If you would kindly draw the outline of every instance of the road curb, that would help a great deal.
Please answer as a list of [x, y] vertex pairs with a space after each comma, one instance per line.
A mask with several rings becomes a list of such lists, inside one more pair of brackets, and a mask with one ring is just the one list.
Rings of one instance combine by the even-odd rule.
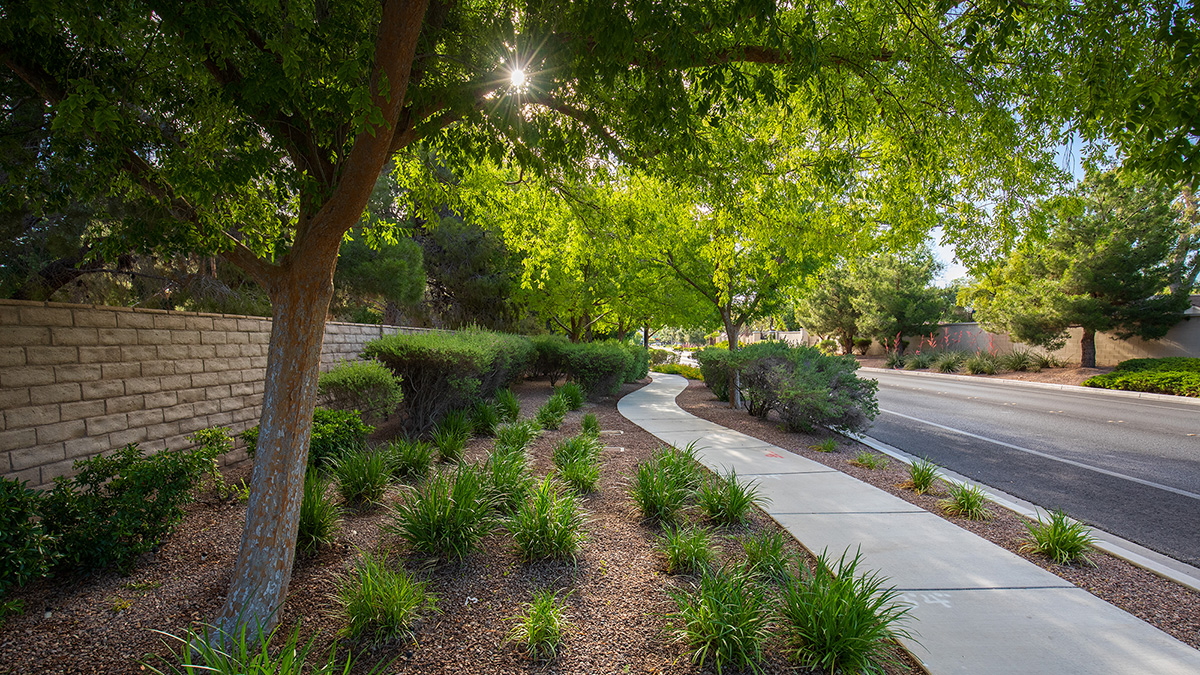
[[996, 378], [902, 370], [870, 367], [860, 367], [858, 372], [868, 372], [891, 373], [913, 376], [955, 381], [986, 382], [994, 382], [1034, 388], [1058, 390], [1080, 393], [1091, 393], [1114, 397], [1171, 402], [1200, 406], [1200, 398], [1143, 392], [1107, 389], [1071, 385]]
[[[1098, 537], [1093, 547], [1200, 594], [1200, 569], [1193, 567], [1113, 534], [1087, 525]], [[1045, 509], [939, 466], [938, 475], [942, 480], [954, 483], [975, 486], [983, 490], [991, 501], [1002, 507], [1035, 521], [1049, 512]], [[872, 437], [851, 434], [847, 436], [906, 464], [911, 464], [919, 458]]]

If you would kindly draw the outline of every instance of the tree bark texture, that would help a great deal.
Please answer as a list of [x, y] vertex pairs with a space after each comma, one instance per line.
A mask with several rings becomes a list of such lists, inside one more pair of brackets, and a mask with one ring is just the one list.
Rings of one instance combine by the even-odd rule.
[[1088, 328], [1084, 328], [1081, 340], [1081, 368], [1096, 368], [1095, 330]]

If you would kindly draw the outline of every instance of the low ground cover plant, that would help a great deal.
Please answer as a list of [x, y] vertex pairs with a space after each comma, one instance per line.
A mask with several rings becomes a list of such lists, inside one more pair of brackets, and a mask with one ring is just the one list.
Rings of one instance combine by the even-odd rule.
[[809, 448], [818, 452], [828, 453], [835, 452], [838, 447], [838, 443], [836, 439], [832, 438], [827, 438], [809, 447]]
[[378, 643], [410, 637], [413, 625], [422, 618], [437, 612], [437, 596], [428, 591], [427, 582], [419, 581], [403, 568], [396, 569], [388, 566], [386, 556], [376, 553], [363, 553], [352, 570], [337, 583], [337, 598], [346, 624], [342, 629], [342, 635], [355, 640], [368, 639], [372, 642]]
[[583, 526], [584, 520], [582, 509], [576, 497], [559, 487], [551, 477], [547, 476], [533, 489], [528, 497], [516, 510], [506, 525], [512, 536], [517, 550], [524, 560], [534, 560], [547, 558], [574, 559], [584, 540]]
[[888, 641], [896, 637], [912, 637], [904, 626], [910, 610], [898, 603], [899, 593], [886, 585], [886, 580], [875, 572], [860, 574], [861, 553], [849, 558], [846, 552], [835, 562], [823, 551], [811, 572], [798, 564], [798, 574], [788, 578], [784, 585], [780, 609], [783, 633], [792, 651], [792, 658], [804, 667], [814, 667], [826, 672], [881, 672], [884, 665], [896, 662]]
[[583, 406], [585, 399], [585, 394], [582, 388], [578, 383], [572, 382], [568, 382], [558, 389], [557, 394], [561, 395], [566, 403], [569, 410], [579, 410]]
[[343, 516], [343, 510], [329, 493], [330, 481], [318, 471], [309, 471], [305, 476], [297, 536], [297, 549], [303, 553], [312, 553], [333, 543]]
[[595, 491], [600, 477], [599, 463], [601, 447], [597, 437], [581, 432], [579, 435], [566, 439], [555, 446], [552, 458], [558, 474], [563, 481], [581, 494], [587, 494]]
[[534, 594], [533, 600], [525, 605], [525, 612], [517, 617], [513, 628], [507, 638], [524, 646], [529, 656], [537, 660], [548, 660], [555, 657], [562, 642], [564, 632], [571, 626], [566, 617], [566, 597], [559, 598], [558, 592], [547, 589]]
[[851, 464], [873, 470], [885, 468], [888, 464], [888, 460], [884, 457], [875, 453], [866, 450], [862, 450], [850, 462]]
[[433, 433], [433, 441], [438, 450], [439, 458], [441, 462], [456, 462], [460, 459], [463, 452], [474, 431], [474, 426], [468, 413], [462, 410], [454, 410], [445, 414], [435, 427]]
[[716, 557], [717, 549], [713, 544], [711, 532], [705, 528], [679, 526], [665, 528], [655, 543], [656, 550], [662, 555], [666, 565], [666, 571], [671, 574], [692, 574], [708, 567]]
[[973, 485], [950, 483], [946, 489], [950, 496], [938, 503], [947, 514], [963, 517], [972, 520], [984, 520], [991, 517], [991, 512], [987, 505], [987, 498], [982, 488]]
[[557, 394], [552, 396], [544, 405], [539, 408], [536, 415], [536, 420], [542, 429], [552, 430], [556, 430], [561, 426], [568, 408], [566, 401]]
[[601, 431], [598, 419], [595, 414], [589, 413], [584, 415], [581, 421], [581, 433], [582, 433], [598, 437]]
[[422, 478], [426, 476], [433, 461], [433, 448], [428, 442], [406, 439], [398, 439], [378, 449], [377, 451], [390, 453], [392, 476], [398, 479], [407, 479]]
[[1111, 373], [1092, 377], [1082, 382], [1084, 386], [1102, 388], [1167, 394], [1196, 397], [1200, 396], [1200, 358], [1171, 357], [1156, 359], [1134, 359], [1121, 362]]
[[501, 411], [495, 402], [481, 400], [476, 402], [471, 411], [471, 421], [473, 433], [478, 436], [490, 436], [494, 434], [496, 426], [501, 422]]
[[1027, 522], [1028, 536], [1027, 540], [1022, 546], [1022, 550], [1034, 552], [1046, 556], [1058, 564], [1063, 565], [1078, 563], [1094, 566], [1094, 562], [1087, 556], [1087, 552], [1095, 542], [1088, 527], [1078, 521], [1072, 521], [1062, 510], [1055, 510], [1049, 514], [1048, 520], [1043, 522], [1040, 514], [1036, 523]]
[[489, 456], [482, 469], [488, 482], [488, 491], [495, 510], [502, 514], [511, 514], [523, 503], [531, 492], [534, 480], [528, 471], [523, 448], [502, 448], [495, 449]]
[[[314, 411], [308, 458], [309, 466], [320, 466], [337, 459], [345, 454], [365, 448], [367, 437], [375, 428], [364, 423], [358, 413], [353, 410], [330, 410], [318, 407]], [[257, 425], [239, 435], [247, 444], [247, 452], [251, 457], [255, 457], [259, 432]]]
[[698, 495], [698, 501], [701, 510], [707, 518], [718, 524], [729, 526], [744, 523], [752, 507], [762, 501], [760, 494], [754, 481], [746, 482], [739, 480], [734, 469], [726, 475], [718, 475], [710, 477], [702, 483]]
[[318, 381], [318, 391], [325, 407], [338, 410], [356, 410], [366, 419], [377, 420], [386, 418], [394, 412], [403, 399], [403, 395], [399, 378], [378, 360], [345, 362], [320, 375]]
[[921, 459], [913, 462], [909, 465], [909, 480], [905, 486], [910, 488], [918, 495], [923, 494], [931, 490], [938, 478], [938, 466], [927, 459]]
[[332, 473], [336, 477], [338, 492], [346, 503], [353, 505], [368, 503], [375, 504], [381, 502], [393, 479], [395, 457], [386, 449], [361, 450], [345, 455], [332, 465]]
[[650, 459], [638, 465], [632, 477], [629, 493], [645, 519], [657, 524], [674, 522], [700, 485], [703, 475], [694, 455], [694, 447], [690, 445], [682, 449], [671, 446], [661, 448], [652, 453]]
[[746, 568], [754, 578], [761, 580], [779, 581], [787, 578], [788, 574], [787, 566], [788, 558], [785, 547], [784, 535], [772, 530], [744, 536], [739, 539], [746, 558]]
[[497, 407], [500, 418], [500, 423], [509, 423], [517, 421], [520, 416], [520, 402], [517, 396], [513, 393], [511, 389], [506, 388], [497, 392], [494, 397], [494, 401]]
[[542, 427], [534, 420], [524, 420], [506, 423], [496, 428], [494, 448], [498, 449], [503, 448], [514, 448], [522, 450], [537, 436]]
[[697, 367], [684, 364], [673, 364], [670, 363], [653, 366], [651, 371], [667, 374], [679, 375], [692, 380], [699, 380], [703, 381], [703, 375], [701, 369]]
[[768, 636], [771, 617], [770, 604], [763, 589], [742, 569], [724, 567], [717, 570], [706, 570], [702, 573], [698, 588], [693, 592], [667, 589], [678, 609], [667, 616], [672, 630], [689, 647], [692, 659], [702, 668], [710, 662], [720, 674], [725, 669], [756, 669], [763, 656], [763, 646]]
[[461, 560], [477, 549], [482, 539], [494, 529], [496, 522], [486, 479], [476, 467], [459, 463], [452, 469], [441, 469], [423, 485], [406, 495], [394, 511], [391, 522], [384, 530], [398, 536], [417, 552], [442, 559]]

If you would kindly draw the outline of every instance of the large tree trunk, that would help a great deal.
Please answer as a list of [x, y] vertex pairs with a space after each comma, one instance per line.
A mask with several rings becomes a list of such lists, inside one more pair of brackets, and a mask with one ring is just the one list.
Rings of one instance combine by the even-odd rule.
[[1084, 328], [1081, 340], [1081, 368], [1096, 368], [1095, 330], [1089, 328]]
[[[738, 351], [738, 334], [741, 325], [734, 325], [730, 309], [726, 309], [721, 312], [725, 326], [729, 351], [732, 355]], [[728, 383], [730, 408], [741, 408], [740, 389], [740, 374], [737, 368], [730, 368]]]
[[226, 602], [215, 624], [226, 637], [237, 637], [237, 630], [246, 630], [250, 642], [256, 641], [260, 626], [265, 634], [277, 623], [279, 610], [286, 598], [292, 570], [314, 408], [325, 321], [333, 290], [332, 277], [338, 249], [334, 244], [331, 254], [327, 249], [318, 259], [308, 258], [303, 265], [291, 265], [273, 279], [269, 289], [273, 307], [273, 322], [268, 354], [262, 416], [253, 469], [246, 523]]

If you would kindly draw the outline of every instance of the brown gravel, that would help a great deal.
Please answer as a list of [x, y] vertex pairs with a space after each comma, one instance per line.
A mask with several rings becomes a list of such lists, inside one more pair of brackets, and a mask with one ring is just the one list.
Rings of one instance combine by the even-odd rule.
[[[531, 449], [535, 474], [548, 472], [552, 447], [558, 440], [577, 433], [583, 413], [596, 413], [604, 430], [624, 432], [605, 435], [600, 491], [586, 498], [588, 540], [576, 564], [558, 562], [522, 563], [512, 551], [510, 540], [501, 530], [484, 542], [484, 550], [462, 563], [435, 565], [411, 556], [400, 542], [380, 531], [389, 518], [387, 506], [348, 513], [335, 546], [296, 563], [281, 625], [290, 627], [301, 621], [301, 638], [313, 640], [318, 652], [327, 652], [343, 624], [333, 597], [338, 579], [352, 566], [358, 551], [382, 547], [394, 552], [393, 564], [403, 564], [427, 580], [439, 599], [440, 614], [416, 628], [415, 641], [378, 645], [342, 643], [340, 653], [355, 652], [359, 662], [353, 672], [363, 673], [380, 660], [393, 662], [387, 673], [711, 673], [692, 664], [684, 646], [674, 640], [664, 615], [675, 608], [666, 589], [690, 586], [694, 578], [667, 575], [651, 544], [658, 531], [642, 524], [624, 490], [624, 477], [660, 443], [617, 413], [614, 398], [568, 414], [561, 430], [543, 434]], [[245, 515], [244, 504], [207, 495], [189, 508], [186, 522], [152, 555], [147, 555], [129, 576], [107, 573], [80, 580], [45, 580], [13, 594], [25, 603], [25, 613], [8, 618], [0, 630], [0, 673], [148, 673], [143, 662], [164, 666], [153, 655], [171, 655], [158, 630], [176, 634], [217, 614], [226, 590]], [[558, 658], [548, 663], [534, 662], [505, 638], [516, 616], [535, 591], [546, 588], [569, 591], [569, 619], [572, 625]], [[718, 531], [725, 561], [741, 556], [736, 536], [779, 526], [758, 511], [745, 528]], [[526, 417], [548, 398], [551, 390], [546, 382], [529, 382], [517, 388]], [[782, 659], [782, 644], [772, 643], [762, 673], [800, 673]], [[477, 461], [487, 454], [491, 441], [479, 439], [468, 448], [467, 460]], [[235, 483], [249, 474], [248, 464], [234, 469], [227, 478]], [[888, 670], [892, 674], [921, 670], [904, 654], [908, 667]], [[802, 556], [803, 550], [791, 540], [792, 551]], [[642, 385], [626, 385], [622, 395]], [[389, 496], [394, 502], [404, 487]]]
[[[1087, 379], [1094, 376], [1113, 372], [1114, 367], [1095, 368], [1065, 367], [1063, 368], [1051, 368], [1036, 372], [1006, 372], [993, 375], [970, 375], [974, 377], [990, 379], [1000, 379], [1073, 385], [1080, 386]], [[882, 357], [856, 357], [861, 367], [886, 368], [886, 359]], [[924, 369], [911, 372], [936, 372], [928, 369]], [[968, 375], [961, 372], [955, 375]]]
[[[937, 505], [944, 493], [918, 495], [899, 486], [909, 479], [906, 465], [881, 455], [890, 462], [884, 469], [871, 470], [849, 463], [862, 451], [875, 452], [857, 442], [829, 432], [810, 434], [785, 432], [774, 415], [766, 420], [755, 418], [718, 401], [701, 381], [690, 380], [688, 387], [677, 399], [678, 405], [694, 415], [765, 441], [841, 471], [936, 514], [1028, 560], [1092, 593], [1098, 597], [1133, 614], [1195, 648], [1200, 649], [1200, 596], [1188, 589], [1124, 561], [1099, 551], [1093, 551], [1090, 556], [1097, 566], [1058, 565], [1044, 557], [1020, 550], [1027, 532], [1025, 517], [993, 504], [993, 517], [985, 521], [974, 521], [946, 515]], [[830, 454], [816, 451], [810, 447], [830, 436], [838, 441], [838, 449]]]

